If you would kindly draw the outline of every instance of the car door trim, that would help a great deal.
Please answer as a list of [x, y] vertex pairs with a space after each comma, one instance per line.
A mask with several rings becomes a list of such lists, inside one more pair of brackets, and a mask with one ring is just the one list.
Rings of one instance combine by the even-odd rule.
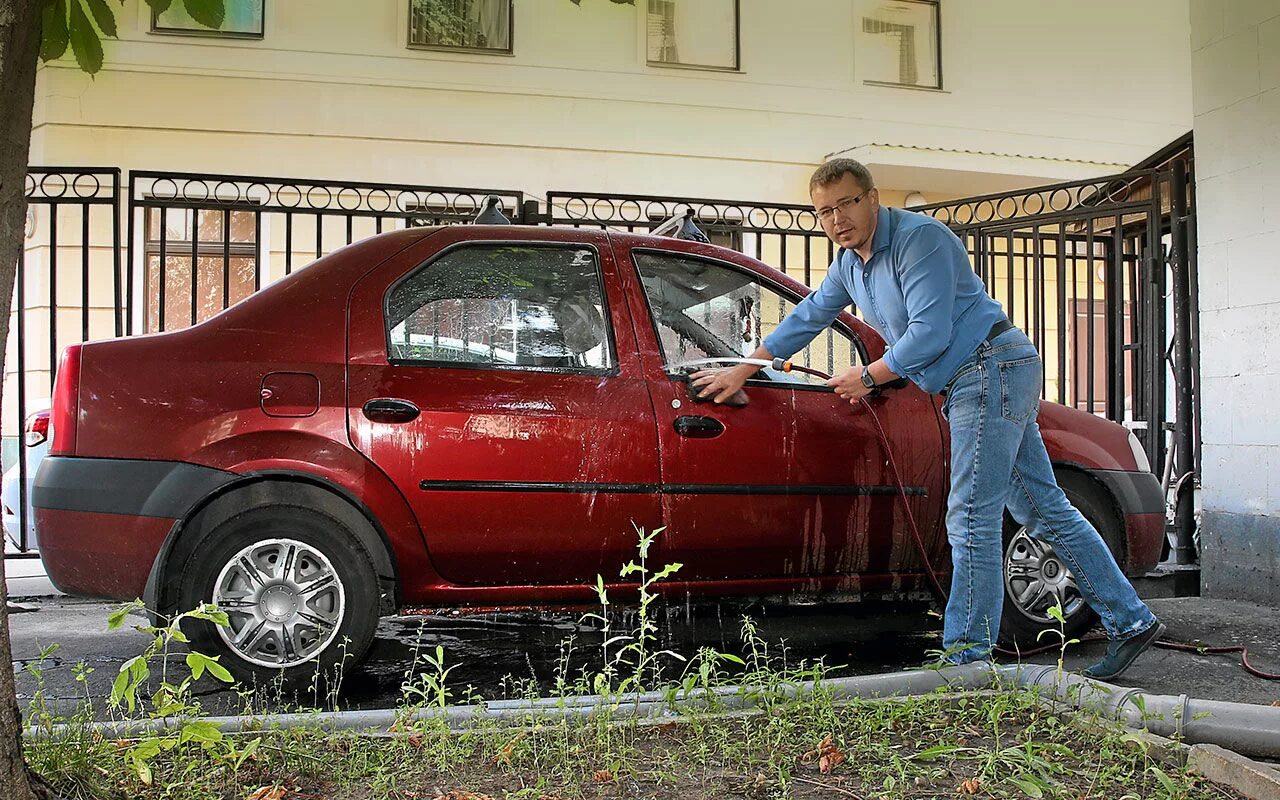
[[[661, 484], [573, 482], [470, 481], [462, 480], [421, 480], [420, 489], [427, 491], [560, 493], [699, 495], [762, 495], [873, 496], [891, 496], [899, 494], [899, 487], [890, 485], [803, 485], [707, 484]], [[927, 496], [927, 486], [906, 486], [903, 491], [909, 496]]]

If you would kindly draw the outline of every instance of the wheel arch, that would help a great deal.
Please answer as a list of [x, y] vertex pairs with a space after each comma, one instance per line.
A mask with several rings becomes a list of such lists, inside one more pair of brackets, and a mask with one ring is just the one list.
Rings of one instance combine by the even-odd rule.
[[1096, 477], [1090, 468], [1072, 462], [1062, 461], [1053, 461], [1052, 466], [1055, 476], [1060, 485], [1062, 476], [1069, 475], [1077, 479], [1100, 499], [1112, 513], [1120, 531], [1120, 543], [1121, 553], [1117, 554], [1122, 571], [1129, 559], [1129, 533], [1126, 525], [1124, 512], [1117, 497], [1106, 483]]
[[319, 476], [291, 470], [263, 470], [239, 475], [204, 495], [173, 525], [153, 563], [146, 585], [145, 604], [152, 613], [171, 614], [177, 601], [176, 587], [165, 585], [165, 577], [174, 563], [181, 563], [190, 553], [184, 549], [195, 541], [196, 525], [203, 515], [215, 508], [217, 520], [247, 505], [270, 501], [274, 498], [296, 502], [300, 496], [313, 501], [324, 511], [342, 520], [356, 523], [349, 526], [370, 558], [380, 586], [380, 614], [392, 614], [400, 605], [401, 575], [397, 557], [386, 530], [366, 504], [345, 488]]

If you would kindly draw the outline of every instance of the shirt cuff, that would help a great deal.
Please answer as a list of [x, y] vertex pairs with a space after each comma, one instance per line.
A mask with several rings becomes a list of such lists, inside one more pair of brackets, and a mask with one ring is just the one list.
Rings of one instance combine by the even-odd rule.
[[893, 373], [902, 378], [909, 377], [894, 355], [892, 347], [885, 351], [883, 358], [884, 363]]

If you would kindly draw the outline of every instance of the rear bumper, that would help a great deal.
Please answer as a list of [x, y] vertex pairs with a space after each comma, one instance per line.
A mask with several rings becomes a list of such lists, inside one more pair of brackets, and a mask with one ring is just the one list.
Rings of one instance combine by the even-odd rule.
[[32, 494], [35, 522], [40, 538], [40, 554], [52, 583], [67, 594], [127, 600], [144, 596], [150, 572], [172, 528], [203, 498], [233, 477], [230, 473], [186, 463], [51, 456], [43, 459], [35, 478]]
[[1128, 575], [1139, 575], [1147, 573], [1159, 563], [1163, 550], [1165, 535], [1165, 500], [1158, 478], [1151, 472], [1097, 470], [1090, 473], [1104, 484], [1115, 500], [1124, 523], [1127, 542], [1127, 558], [1124, 567]]

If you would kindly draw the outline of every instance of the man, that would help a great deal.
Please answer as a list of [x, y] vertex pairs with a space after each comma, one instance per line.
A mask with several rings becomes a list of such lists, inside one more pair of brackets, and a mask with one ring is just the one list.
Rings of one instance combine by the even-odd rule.
[[[810, 180], [811, 199], [826, 235], [841, 247], [821, 285], [795, 308], [751, 357], [767, 360], [790, 357], [830, 324], [843, 308], [853, 301], [889, 346], [882, 358], [865, 367], [853, 367], [827, 381], [841, 398], [855, 404], [875, 387], [905, 376], [926, 392], [946, 394], [943, 412], [951, 428], [951, 482], [946, 523], [952, 555], [952, 583], [944, 620], [944, 658], [958, 664], [989, 658], [998, 634], [1003, 599], [1002, 530], [1005, 507], [1036, 538], [1046, 541], [1071, 568], [1083, 597], [1099, 615], [1111, 640], [1104, 658], [1084, 673], [1098, 679], [1115, 678], [1163, 633], [1164, 627], [1137, 596], [1097, 531], [1068, 501], [1057, 483], [1036, 422], [1043, 365], [1032, 343], [1007, 318], [972, 269], [962, 243], [945, 225], [927, 216], [882, 206], [870, 172], [852, 159], [835, 159], [820, 166]], [[692, 378], [701, 395], [723, 403], [759, 368], [743, 364], [728, 370], [700, 372]]]

